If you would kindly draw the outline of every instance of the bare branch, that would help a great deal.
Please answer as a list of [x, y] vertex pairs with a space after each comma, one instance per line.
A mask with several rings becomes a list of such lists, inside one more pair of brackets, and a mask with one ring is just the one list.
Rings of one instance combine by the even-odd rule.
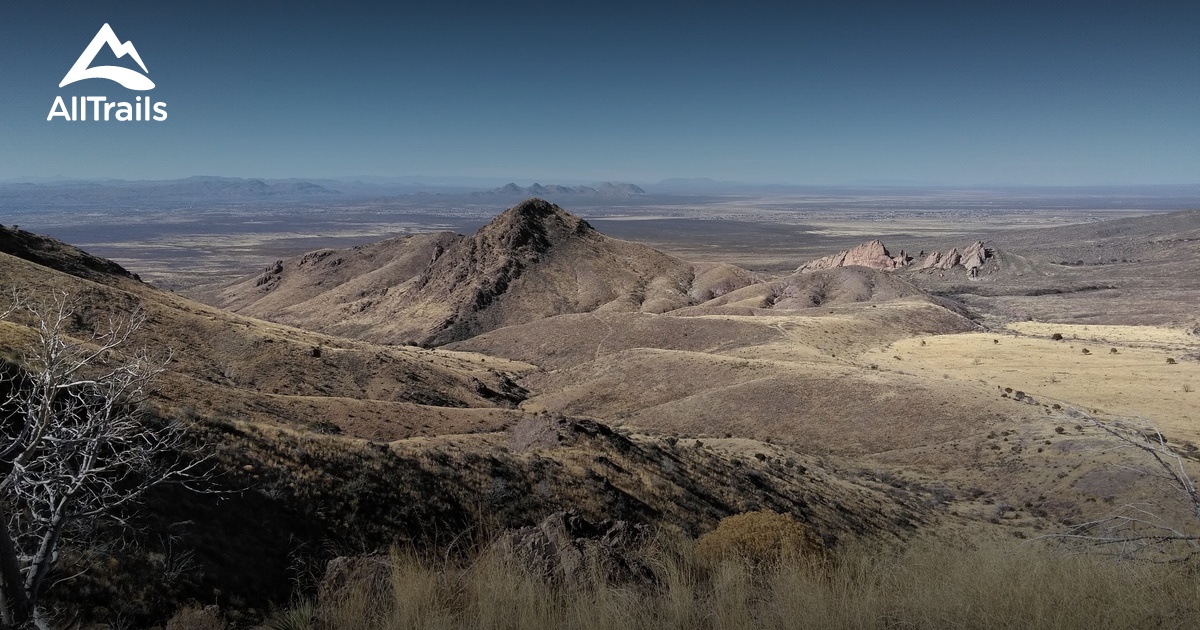
[[1171, 523], [1151, 505], [1126, 503], [1107, 517], [1074, 525], [1065, 533], [1048, 534], [1037, 539], [1053, 538], [1080, 542], [1095, 546], [1111, 548], [1123, 556], [1154, 554], [1168, 555], [1171, 559], [1183, 559], [1200, 553], [1200, 504], [1200, 493], [1188, 471], [1183, 457], [1171, 447], [1163, 433], [1152, 423], [1141, 417], [1104, 421], [1081, 410], [1068, 408], [1065, 413], [1099, 430], [1115, 440], [1114, 448], [1129, 449], [1140, 453], [1147, 462], [1147, 467], [1117, 463], [1113, 467], [1167, 482], [1185, 501], [1192, 516], [1186, 523]]
[[1, 317], [14, 319], [19, 315], [34, 333], [34, 341], [23, 351], [21, 368], [9, 367], [0, 377], [6, 393], [0, 401], [0, 613], [5, 623], [37, 622], [41, 614], [37, 603], [64, 537], [75, 525], [106, 517], [121, 523], [120, 510], [136, 502], [151, 488], [161, 483], [193, 479], [206, 460], [182, 461], [184, 430], [175, 423], [148, 419], [141, 410], [152, 380], [164, 370], [165, 363], [152, 361], [143, 350], [122, 355], [120, 351], [147, 319], [139, 308], [129, 314], [109, 316], [103, 326], [95, 326], [80, 339], [68, 334], [80, 320], [68, 294], [56, 293], [41, 301], [28, 301], [15, 294], [13, 304]]

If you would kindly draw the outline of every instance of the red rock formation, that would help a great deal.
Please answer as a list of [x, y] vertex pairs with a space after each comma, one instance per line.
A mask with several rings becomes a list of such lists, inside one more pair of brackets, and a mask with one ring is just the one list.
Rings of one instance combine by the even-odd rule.
[[[874, 240], [837, 254], [818, 259], [801, 266], [797, 271], [812, 271], [851, 266], [861, 266], [881, 270], [889, 271], [909, 266], [911, 258], [902, 250], [893, 258], [880, 240]], [[926, 256], [923, 250], [920, 255], [924, 258], [917, 270], [936, 270], [947, 271], [959, 266], [965, 267], [970, 278], [976, 278], [991, 254], [982, 241], [977, 241], [960, 252], [956, 247], [945, 253], [933, 251]]]
[[902, 252], [893, 258], [880, 240], [873, 240], [837, 254], [819, 259], [801, 266], [797, 271], [810, 271], [849, 266], [860, 266], [882, 270], [892, 270], [908, 264], [908, 257]]

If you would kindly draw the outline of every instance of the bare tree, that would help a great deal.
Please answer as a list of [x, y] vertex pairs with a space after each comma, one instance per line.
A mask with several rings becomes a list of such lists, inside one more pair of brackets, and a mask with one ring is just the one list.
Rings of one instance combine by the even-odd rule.
[[179, 427], [148, 417], [141, 409], [150, 381], [164, 369], [165, 361], [152, 361], [144, 351], [126, 353], [121, 350], [146, 320], [141, 312], [108, 318], [104, 323], [88, 325], [72, 306], [69, 295], [61, 292], [41, 301], [23, 301], [15, 295], [13, 306], [0, 317], [29, 327], [17, 366], [8, 364], [0, 380], [0, 623], [9, 628], [31, 623], [44, 629], [49, 624], [39, 603], [68, 533], [89, 528], [101, 518], [119, 518], [126, 506], [138, 500], [150, 487], [168, 480], [187, 476], [196, 464], [185, 464], [178, 456], [183, 435]]
[[1159, 428], [1145, 418], [1123, 418], [1105, 421], [1081, 410], [1067, 408], [1067, 414], [1115, 439], [1117, 448], [1130, 451], [1142, 464], [1114, 464], [1172, 489], [1179, 495], [1186, 512], [1171, 517], [1164, 512], [1164, 506], [1131, 503], [1121, 506], [1108, 516], [1075, 525], [1065, 534], [1058, 534], [1053, 537], [1071, 539], [1108, 548], [1122, 556], [1153, 556], [1168, 560], [1182, 559], [1200, 553], [1200, 493], [1188, 470], [1185, 457], [1171, 445]]

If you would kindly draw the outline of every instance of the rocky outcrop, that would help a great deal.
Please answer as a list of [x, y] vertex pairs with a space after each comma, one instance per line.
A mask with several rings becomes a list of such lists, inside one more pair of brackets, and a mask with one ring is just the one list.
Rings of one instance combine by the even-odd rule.
[[968, 272], [971, 277], [976, 277], [988, 258], [989, 254], [982, 241], [977, 241], [966, 249], [961, 258], [960, 263]]
[[642, 551], [652, 534], [650, 527], [621, 520], [591, 522], [574, 510], [553, 513], [536, 526], [525, 527], [509, 533], [502, 541], [525, 563], [533, 574], [555, 583], [570, 585], [584, 585], [595, 576], [601, 576], [608, 582], [651, 582], [654, 578], [652, 565]]
[[[859, 266], [886, 271], [891, 271], [909, 266], [911, 260], [902, 249], [896, 257], [891, 255], [880, 240], [874, 240], [848, 250], [810, 262], [800, 267], [797, 271], [812, 271], [852, 266]], [[961, 266], [966, 270], [969, 277], [976, 278], [984, 268], [987, 261], [993, 258], [994, 254], [991, 250], [987, 249], [982, 241], [977, 241], [961, 252], [956, 247], [944, 253], [936, 251], [926, 254], [923, 249], [919, 255], [922, 259], [917, 269], [927, 271], [948, 271]]]
[[902, 249], [897, 255], [893, 256], [880, 240], [874, 240], [836, 254], [815, 260], [800, 267], [797, 271], [812, 271], [851, 266], [859, 266], [881, 270], [894, 270], [908, 265], [910, 259]]
[[919, 270], [934, 269], [939, 267], [942, 257], [941, 253], [934, 251], [927, 256], [919, 267]]
[[936, 271], [948, 271], [960, 266], [964, 268], [970, 278], [978, 277], [988, 260], [994, 258], [994, 252], [986, 248], [982, 241], [976, 241], [961, 252], [956, 247], [945, 253], [933, 252], [928, 255], [919, 267], [919, 270]]

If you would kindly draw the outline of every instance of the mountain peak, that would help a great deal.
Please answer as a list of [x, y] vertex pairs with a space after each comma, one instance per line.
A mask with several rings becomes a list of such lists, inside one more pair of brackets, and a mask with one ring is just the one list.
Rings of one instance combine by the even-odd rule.
[[499, 215], [480, 231], [480, 236], [497, 243], [503, 248], [509, 250], [530, 250], [541, 253], [547, 251], [562, 240], [594, 232], [593, 228], [582, 218], [567, 212], [557, 205], [539, 198], [530, 198], [510, 208]]
[[545, 195], [593, 196], [598, 197], [629, 197], [646, 194], [645, 190], [631, 183], [615, 182], [602, 182], [595, 187], [583, 185], [575, 186], [567, 186], [556, 184], [541, 184], [536, 182], [528, 187], [520, 187], [515, 183], [511, 182], [502, 187], [485, 192], [475, 193], [477, 195], [527, 195], [535, 197]]

